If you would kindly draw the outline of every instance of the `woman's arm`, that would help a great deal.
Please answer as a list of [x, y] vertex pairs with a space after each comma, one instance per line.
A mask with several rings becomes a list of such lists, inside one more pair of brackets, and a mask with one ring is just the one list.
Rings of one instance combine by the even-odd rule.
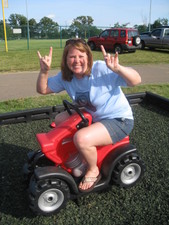
[[101, 48], [104, 58], [104, 59], [108, 68], [119, 75], [124, 78], [124, 79], [128, 85], [129, 86], [134, 86], [139, 84], [140, 82], [141, 84], [141, 78], [138, 72], [132, 68], [128, 67], [121, 66], [119, 63], [118, 57], [118, 53], [115, 53], [115, 56], [106, 53], [106, 52], [103, 46], [101, 44]]
[[48, 94], [53, 92], [49, 89], [48, 84], [48, 72], [50, 69], [52, 61], [52, 47], [50, 47], [49, 55], [47, 56], [42, 57], [39, 51], [37, 53], [39, 58], [40, 64], [40, 70], [39, 75], [37, 81], [37, 92], [41, 94]]

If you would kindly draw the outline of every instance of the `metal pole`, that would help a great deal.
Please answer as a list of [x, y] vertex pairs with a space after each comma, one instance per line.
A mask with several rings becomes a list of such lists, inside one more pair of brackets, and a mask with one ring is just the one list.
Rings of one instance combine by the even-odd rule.
[[3, 0], [2, 0], [2, 4], [3, 18], [4, 31], [5, 45], [6, 52], [8, 52], [7, 40], [6, 29], [5, 19], [4, 10], [4, 4]]
[[149, 18], [149, 33], [151, 30], [151, 10], [152, 0], [150, 0], [150, 5]]
[[60, 25], [60, 48], [62, 48], [62, 27]]
[[30, 39], [29, 31], [29, 27], [28, 14], [27, 1], [28, 0], [24, 0], [26, 1], [26, 8], [27, 22], [27, 48], [29, 51], [29, 37]]

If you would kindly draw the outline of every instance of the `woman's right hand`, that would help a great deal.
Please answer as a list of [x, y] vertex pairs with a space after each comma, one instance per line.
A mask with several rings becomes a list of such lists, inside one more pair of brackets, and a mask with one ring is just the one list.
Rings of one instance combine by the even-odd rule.
[[50, 54], [43, 57], [41, 55], [39, 51], [37, 51], [38, 57], [39, 57], [40, 65], [41, 72], [44, 73], [48, 72], [50, 69], [52, 61], [52, 52], [53, 50], [51, 46], [49, 52], [49, 53]]

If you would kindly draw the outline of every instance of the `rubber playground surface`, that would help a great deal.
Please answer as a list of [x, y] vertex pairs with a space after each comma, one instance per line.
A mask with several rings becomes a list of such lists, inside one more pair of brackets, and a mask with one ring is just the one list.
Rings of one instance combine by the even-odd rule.
[[21, 123], [10, 125], [0, 126], [0, 207], [0, 225], [10, 224], [21, 225], [33, 224], [40, 225], [52, 225], [56, 224], [61, 225], [97, 224], [100, 225], [104, 224], [109, 225], [165, 225], [169, 224], [169, 153], [168, 149], [169, 143], [169, 113], [153, 105], [144, 103], [145, 104], [134, 105], [133, 109], [135, 120], [135, 126], [130, 137], [131, 143], [135, 145], [140, 155], [146, 166], [146, 171], [141, 181], [135, 186], [129, 189], [123, 189], [113, 185], [108, 189], [98, 193], [93, 193], [80, 197], [75, 201], [69, 200], [66, 207], [57, 214], [49, 217], [41, 216], [36, 216], [29, 210], [27, 198], [27, 193], [22, 175], [22, 168], [26, 160], [26, 154], [31, 151], [39, 149], [35, 136], [36, 133], [47, 132], [49, 129], [50, 120], [43, 120], [26, 123]]

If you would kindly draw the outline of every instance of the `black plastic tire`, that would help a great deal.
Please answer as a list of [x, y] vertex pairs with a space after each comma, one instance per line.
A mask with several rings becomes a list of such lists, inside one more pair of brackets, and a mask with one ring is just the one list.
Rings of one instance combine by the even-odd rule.
[[96, 46], [94, 42], [89, 42], [88, 44], [91, 50], [95, 50], [96, 48]]
[[59, 179], [51, 179], [35, 181], [34, 175], [30, 181], [29, 192], [30, 207], [33, 212], [38, 215], [44, 215], [48, 216], [54, 214], [58, 212], [63, 208], [64, 208], [66, 203], [70, 197], [70, 191], [68, 185], [63, 181]]
[[123, 49], [122, 49], [121, 45], [115, 45], [114, 48], [114, 53], [118, 52], [118, 54], [122, 54], [123, 53]]
[[129, 188], [133, 186], [140, 180], [143, 175], [145, 171], [145, 166], [143, 162], [136, 153], [131, 153], [131, 154], [126, 156], [118, 161], [113, 172], [112, 176], [113, 182], [121, 187], [125, 188]]
[[25, 184], [29, 185], [30, 179], [32, 176], [34, 172], [34, 169], [38, 167], [50, 166], [54, 166], [55, 164], [47, 158], [46, 157], [39, 149], [37, 152], [33, 152], [33, 151], [28, 153], [28, 156], [27, 163], [24, 164], [23, 169], [23, 175], [25, 183]]

